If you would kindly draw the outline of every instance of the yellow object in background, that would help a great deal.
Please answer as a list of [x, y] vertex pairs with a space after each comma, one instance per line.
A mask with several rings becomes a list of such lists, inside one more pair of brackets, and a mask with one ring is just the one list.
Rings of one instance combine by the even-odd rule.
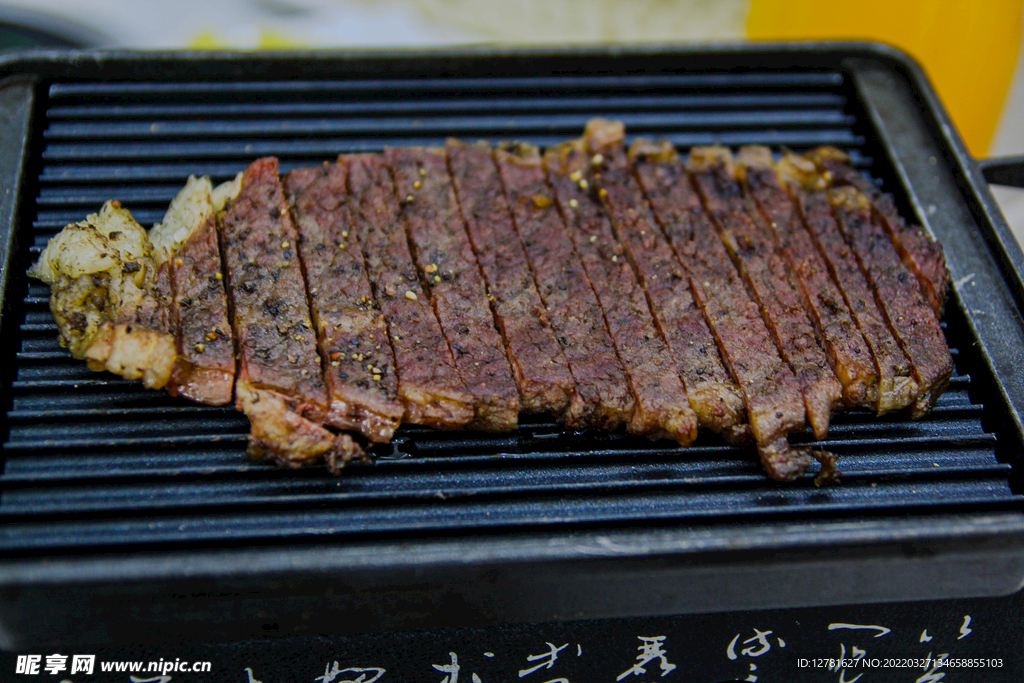
[[850, 39], [883, 41], [906, 51], [923, 65], [972, 154], [978, 158], [988, 153], [1013, 75], [1021, 43], [1024, 14], [1024, 0], [855, 0], [851, 2], [823, 2], [819, 0], [752, 0], [747, 26], [748, 37], [757, 40], [819, 39]]
[[[263, 28], [259, 32], [259, 39], [253, 49], [260, 50], [290, 50], [308, 48], [304, 43], [290, 38], [276, 31]], [[188, 48], [195, 50], [216, 50], [237, 49], [229, 40], [212, 31], [204, 30], [196, 34], [188, 43]]]

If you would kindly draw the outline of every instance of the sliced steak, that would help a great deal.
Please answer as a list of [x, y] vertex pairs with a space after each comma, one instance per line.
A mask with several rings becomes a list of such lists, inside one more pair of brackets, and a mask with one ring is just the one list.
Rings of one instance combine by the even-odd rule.
[[449, 168], [469, 237], [487, 286], [496, 321], [504, 342], [521, 400], [520, 409], [529, 412], [549, 412], [559, 416], [566, 407], [574, 390], [574, 383], [554, 331], [546, 315], [522, 245], [516, 234], [511, 212], [503, 190], [491, 147], [485, 144], [466, 145], [450, 140], [447, 147]]
[[500, 149], [496, 153], [499, 171], [513, 215], [516, 229], [524, 248], [544, 306], [554, 327], [575, 382], [574, 394], [562, 418], [569, 427], [612, 429], [628, 424], [633, 415], [634, 401], [628, 387], [624, 371], [605, 323], [599, 303], [569, 238], [548, 184], [540, 155], [536, 147], [524, 144]]
[[299, 234], [299, 252], [309, 289], [310, 307], [320, 355], [324, 362], [324, 376], [330, 400], [324, 422], [335, 428], [358, 431], [373, 442], [388, 442], [404, 415], [404, 407], [398, 396], [398, 383], [393, 354], [382, 313], [376, 302], [365, 270], [360, 243], [354, 232], [347, 202], [347, 165], [342, 161], [317, 168], [294, 170], [284, 178], [284, 185]]
[[405, 421], [441, 428], [457, 428], [467, 425], [474, 417], [473, 400], [458, 373], [448, 344], [418, 275], [399, 216], [399, 206], [391, 176], [381, 156], [366, 154], [347, 157], [348, 182], [354, 234], [360, 243], [367, 272], [377, 302], [386, 322], [398, 372], [398, 394], [405, 406]]
[[412, 253], [461, 377], [473, 399], [475, 417], [468, 427], [491, 432], [511, 431], [518, 425], [519, 396], [500, 333], [496, 330], [486, 288], [462, 218], [447, 167], [445, 148], [405, 147], [386, 149], [385, 158], [390, 168], [401, 205], [400, 213], [412, 247]]
[[[722, 360], [715, 340], [701, 310], [694, 300], [687, 269], [677, 257], [664, 232], [690, 221], [680, 194], [685, 195], [690, 180], [670, 143], [657, 144], [644, 140], [637, 140], [630, 146], [629, 155], [638, 185], [632, 186], [624, 178], [619, 184], [627, 190], [632, 207], [644, 225], [630, 230], [618, 229], [618, 235], [640, 276], [656, 319], [675, 357], [693, 407], [702, 425], [722, 434], [729, 443], [742, 444], [751, 441], [752, 433], [747, 420], [743, 393]], [[605, 153], [610, 174], [618, 162], [610, 150]]]
[[588, 277], [595, 291], [635, 400], [635, 410], [628, 427], [628, 432], [653, 438], [670, 438], [685, 446], [692, 443], [697, 433], [697, 421], [667, 344], [655, 324], [644, 293], [615, 234], [607, 213], [596, 195], [606, 198], [618, 188], [605, 189], [605, 175], [591, 172], [593, 158], [588, 154], [585, 141], [581, 139], [550, 148], [544, 155], [545, 166], [567, 229]]
[[803, 393], [807, 417], [818, 440], [826, 438], [832, 410], [840, 404], [841, 386], [832, 371], [825, 353], [819, 345], [813, 328], [791, 284], [781, 255], [777, 254], [770, 233], [736, 179], [736, 169], [730, 149], [722, 147], [704, 147], [691, 149], [691, 165], [699, 170], [694, 175], [705, 206], [752, 298], [758, 305], [765, 323], [781, 354], [795, 374]]
[[235, 366], [231, 330], [228, 323], [209, 179], [191, 177], [172, 202], [163, 221], [147, 233], [118, 202], [107, 202], [98, 214], [92, 214], [83, 222], [70, 225], [51, 241], [29, 273], [51, 285], [51, 306], [62, 340], [75, 357], [86, 359], [92, 369], [105, 369], [130, 379], [141, 379], [148, 388], [166, 387], [169, 393], [216, 406], [231, 402]]
[[770, 150], [765, 147], [747, 147], [740, 150], [738, 160], [746, 192], [754, 199], [770, 229], [776, 248], [783, 258], [795, 289], [830, 360], [832, 369], [842, 385], [843, 400], [847, 406], [877, 406], [878, 375], [868, 346], [857, 326], [836, 283], [832, 279], [827, 265], [804, 226], [798, 211], [778, 176]]
[[933, 309], [937, 317], [941, 318], [950, 285], [950, 277], [942, 246], [919, 226], [908, 225], [897, 209], [892, 196], [883, 192], [854, 168], [845, 154], [836, 149], [827, 147], [814, 150], [807, 155], [814, 163], [827, 173], [827, 182], [831, 185], [851, 185], [869, 197], [876, 213], [905, 266], [915, 275], [926, 300]]
[[828, 265], [829, 270], [869, 347], [878, 372], [878, 399], [876, 410], [879, 415], [911, 405], [918, 392], [910, 361], [902, 351], [885, 321], [866, 278], [861, 271], [855, 256], [847, 244], [837, 223], [828, 196], [819, 189], [815, 167], [805, 158], [790, 154], [784, 157], [777, 167], [804, 219], [805, 226]]
[[174, 392], [192, 400], [213, 405], [222, 405], [231, 403], [235, 370], [235, 353], [217, 234], [212, 188], [208, 180], [191, 178], [172, 203], [161, 225], [152, 230], [169, 233], [173, 255], [168, 259], [173, 288], [173, 307], [178, 355]]
[[355, 454], [356, 448], [348, 436], [336, 437], [320, 426], [326, 412], [328, 398], [308, 305], [305, 285], [296, 249], [298, 239], [278, 175], [277, 159], [263, 158], [250, 165], [243, 173], [237, 195], [226, 204], [218, 224], [231, 307], [238, 362], [236, 404], [249, 418], [252, 425], [249, 453], [256, 457], [271, 457], [288, 466], [307, 465], [323, 456], [340, 463]]
[[781, 356], [761, 315], [760, 308], [750, 297], [725, 248], [712, 219], [703, 206], [696, 187], [702, 173], [708, 172], [697, 159], [691, 159], [686, 167], [694, 174], [693, 183], [680, 183], [674, 196], [684, 220], [665, 224], [667, 235], [689, 274], [695, 298], [705, 315], [723, 358], [744, 393], [748, 415], [760, 456], [770, 476], [779, 480], [791, 479], [801, 474], [810, 462], [809, 454], [791, 449], [788, 443], [788, 433], [804, 429], [806, 412], [801, 386], [789, 366]]
[[953, 369], [952, 357], [934, 312], [925, 302], [913, 275], [902, 262], [882, 226], [874, 220], [870, 200], [862, 193], [849, 185], [827, 190], [841, 229], [874, 293], [876, 301], [890, 329], [911, 362], [918, 389], [912, 411], [913, 418], [928, 414], [947, 385]]

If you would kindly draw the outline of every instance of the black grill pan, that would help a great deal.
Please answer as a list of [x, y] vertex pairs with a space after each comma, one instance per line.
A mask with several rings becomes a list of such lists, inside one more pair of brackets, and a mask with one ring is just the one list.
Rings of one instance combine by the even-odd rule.
[[[888, 48], [857, 44], [803, 44], [693, 49], [319, 53], [276, 55], [38, 52], [0, 58], [0, 111], [6, 119], [0, 137], [3, 316], [3, 467], [0, 483], [0, 642], [7, 648], [50, 643], [258, 635], [271, 616], [281, 634], [320, 633], [1009, 594], [1024, 583], [1024, 497], [1019, 476], [1024, 398], [1021, 254], [979, 174], [917, 66]], [[56, 231], [113, 198], [122, 201], [144, 225], [155, 222], [190, 172], [227, 180], [261, 154], [279, 156], [284, 170], [386, 145], [442, 143], [445, 137], [528, 140], [542, 145], [576, 136], [592, 115], [623, 120], [629, 134], [671, 139], [677, 146], [763, 144], [800, 150], [823, 144], [839, 145], [944, 244], [955, 284], [944, 326], [956, 363], [955, 377], [933, 414], [920, 421], [853, 411], [837, 416], [825, 446], [841, 456], [842, 485], [819, 489], [809, 480], [781, 486], [766, 480], [755, 455], [704, 436], [689, 450], [614, 433], [568, 433], [544, 418], [525, 422], [513, 435], [491, 435], [404, 427], [371, 465], [354, 465], [338, 480], [319, 469], [284, 471], [244, 460], [246, 419], [234, 411], [190, 404], [106, 374], [92, 373], [58, 346], [45, 289], [22, 273]]]

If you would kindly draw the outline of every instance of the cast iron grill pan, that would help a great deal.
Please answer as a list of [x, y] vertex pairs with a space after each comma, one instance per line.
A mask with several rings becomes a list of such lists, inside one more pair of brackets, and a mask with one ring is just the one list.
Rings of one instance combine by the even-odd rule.
[[[31, 555], [73, 551], [357, 538], [494, 533], [526, 529], [577, 529], [585, 526], [715, 524], [742, 520], [812, 519], [1019, 508], [1023, 498], [1014, 491], [993, 425], [1002, 418], [984, 404], [985, 368], [972, 354], [969, 333], [952, 300], [944, 325], [958, 369], [933, 414], [921, 421], [851, 411], [837, 414], [825, 446], [840, 456], [843, 484], [819, 489], [808, 480], [781, 486], [767, 480], [754, 453], [733, 448], [708, 434], [688, 449], [614, 433], [567, 433], [547, 418], [527, 418], [513, 434], [493, 435], [402, 427], [392, 444], [378, 448], [374, 464], [355, 464], [339, 479], [318, 468], [290, 472], [244, 459], [247, 419], [230, 409], [196, 405], [107, 374], [93, 373], [59, 347], [48, 305], [48, 288], [20, 278], [11, 291], [20, 298], [13, 375], [0, 492], [0, 552]], [[624, 121], [630, 134], [669, 139], [682, 148], [700, 144], [763, 144], [800, 150], [827, 143], [849, 151], [855, 163], [903, 201], [847, 79], [839, 72], [791, 71], [766, 73], [251, 82], [52, 82], [42, 89], [31, 169], [37, 174], [23, 217], [21, 264], [28, 264], [56, 231], [111, 199], [120, 199], [145, 226], [157, 221], [190, 172], [227, 180], [259, 155], [278, 155], [283, 169], [322, 163], [340, 153], [380, 150], [384, 145], [442, 144], [446, 137], [526, 140], [543, 145], [578, 136], [586, 120], [597, 115]], [[794, 441], [814, 444], [810, 433]]]

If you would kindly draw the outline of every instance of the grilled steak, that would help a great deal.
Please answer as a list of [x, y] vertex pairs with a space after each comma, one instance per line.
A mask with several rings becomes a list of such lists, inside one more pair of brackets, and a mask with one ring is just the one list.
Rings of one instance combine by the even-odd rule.
[[498, 167], [513, 215], [515, 227], [523, 245], [543, 303], [556, 331], [575, 383], [574, 393], [563, 417], [565, 424], [575, 428], [594, 428], [613, 429], [629, 423], [634, 410], [633, 399], [626, 382], [624, 371], [603, 318], [600, 305], [569, 239], [546, 178], [539, 151], [534, 146], [518, 145], [496, 151]]
[[846, 242], [832, 212], [831, 204], [826, 194], [818, 189], [818, 178], [814, 165], [801, 156], [787, 155], [779, 164], [780, 175], [784, 178], [805, 220], [805, 225], [822, 255], [872, 353], [878, 375], [878, 400], [876, 411], [879, 415], [911, 405], [918, 392], [918, 384], [914, 378], [910, 362], [897, 343], [878, 306], [871, 288]]
[[[173, 300], [171, 323], [175, 328], [178, 357], [173, 392], [199, 402], [214, 405], [231, 403], [235, 370], [235, 354], [217, 235], [213, 190], [208, 179], [190, 178], [184, 189], [172, 202], [162, 223], [154, 227], [152, 232], [166, 237], [168, 253], [166, 268], [161, 266], [161, 273], [169, 272], [172, 282]], [[157, 240], [157, 248], [163, 245]]]
[[405, 421], [441, 428], [456, 428], [467, 425], [474, 417], [474, 400], [459, 376], [448, 344], [418, 275], [404, 230], [399, 222], [399, 208], [391, 175], [380, 156], [372, 155], [355, 155], [348, 158], [348, 178], [354, 233], [359, 241], [376, 302], [384, 316], [394, 354], [398, 376], [398, 394], [405, 404]]
[[876, 407], [878, 398], [878, 375], [867, 344], [857, 327], [838, 287], [829, 274], [827, 265], [805, 229], [798, 211], [776, 173], [770, 150], [764, 147], [747, 147], [740, 150], [738, 168], [742, 169], [744, 188], [755, 201], [765, 218], [778, 251], [782, 256], [796, 291], [828, 356], [836, 376], [842, 384], [844, 402], [848, 407], [859, 406]]
[[59, 325], [61, 341], [76, 357], [86, 359], [94, 369], [105, 369], [130, 379], [141, 379], [148, 388], [166, 387], [170, 393], [213, 405], [231, 402], [235, 366], [223, 288], [209, 180], [191, 178], [172, 203], [163, 222], [147, 233], [118, 202], [110, 202], [83, 222], [67, 228], [51, 242], [29, 273], [52, 285], [51, 307]]
[[354, 232], [347, 202], [347, 166], [343, 161], [316, 168], [295, 170], [286, 176], [284, 184], [299, 235], [299, 254], [307, 280], [311, 314], [330, 402], [324, 420], [331, 427], [358, 431], [371, 441], [388, 442], [401, 421], [405, 409], [398, 397], [398, 384], [393, 355], [383, 317], [375, 300], [364, 266], [360, 242]]
[[574, 389], [574, 383], [552, 327], [548, 321], [529, 267], [525, 251], [516, 234], [490, 145], [466, 145], [450, 140], [447, 147], [450, 173], [475, 254], [488, 287], [498, 329], [501, 333], [519, 392], [522, 410], [529, 412], [548, 412], [560, 415], [566, 407]]
[[485, 286], [466, 231], [448, 172], [445, 148], [389, 148], [384, 155], [392, 173], [401, 203], [401, 214], [419, 271], [463, 382], [473, 398], [475, 417], [468, 427], [485, 431], [500, 432], [513, 430], [518, 423], [519, 397], [501, 336], [496, 329]]
[[914, 376], [919, 385], [911, 416], [919, 417], [930, 411], [935, 401], [945, 388], [953, 370], [952, 358], [933, 310], [925, 303], [913, 276], [903, 264], [881, 226], [873, 220], [870, 202], [865, 195], [851, 186], [827, 190], [839, 224], [863, 272], [872, 286], [877, 303], [895, 337], [911, 362]]
[[693, 174], [704, 203], [752, 297], [758, 305], [765, 323], [781, 354], [795, 374], [802, 390], [807, 417], [817, 439], [824, 439], [827, 434], [831, 411], [840, 403], [841, 387], [816, 339], [814, 330], [791, 284], [782, 259], [775, 251], [773, 241], [754, 214], [756, 209], [744, 195], [735, 177], [736, 170], [729, 149], [720, 147], [691, 149], [692, 165], [700, 170]]
[[243, 173], [237, 196], [229, 198], [218, 222], [237, 348], [236, 406], [248, 416], [252, 425], [248, 450], [253, 457], [270, 457], [287, 466], [304, 465], [324, 457], [336, 467], [358, 452], [349, 435], [334, 436], [320, 425], [327, 411], [327, 394], [306, 297], [306, 288], [296, 250], [298, 239], [278, 175], [278, 160], [266, 157], [251, 164]]
[[[679, 196], [689, 181], [671, 145], [638, 140], [630, 147], [629, 154], [638, 186], [633, 186], [625, 177], [618, 182], [629, 194], [628, 205], [643, 224], [631, 230], [619, 229], [618, 236], [641, 277], [656, 320], [675, 356], [693, 408], [701, 424], [721, 434], [729, 443], [744, 444], [752, 439], [742, 392], [723, 363], [715, 341], [702, 312], [694, 301], [686, 268], [676, 256], [663, 231], [689, 220]], [[603, 153], [611, 173], [618, 162], [615, 149], [604, 149]], [[649, 199], [651, 210], [644, 202]], [[609, 202], [616, 196], [610, 193]]]
[[898, 212], [892, 196], [882, 192], [852, 166], [844, 153], [833, 148], [820, 148], [810, 152], [807, 156], [828, 175], [827, 182], [833, 186], [850, 185], [866, 195], [871, 201], [877, 216], [905, 265], [916, 277], [926, 300], [933, 309], [937, 317], [941, 317], [950, 284], [949, 274], [941, 245], [933, 239], [920, 227], [908, 225]]
[[686, 167], [693, 175], [694, 186], [681, 183], [679, 199], [688, 214], [688, 221], [671, 225], [667, 233], [677, 253], [689, 271], [695, 298], [705, 314], [723, 357], [744, 393], [748, 416], [765, 467], [774, 479], [789, 479], [801, 474], [810, 462], [810, 456], [790, 449], [787, 438], [788, 433], [803, 429], [805, 422], [803, 393], [797, 378], [779, 353], [756, 304], [747, 294], [744, 284], [735, 270], [711, 217], [706, 213], [696, 189], [698, 182], [714, 182], [700, 176], [714, 173], [702, 165], [699, 159], [691, 157]]
[[233, 402], [250, 420], [249, 454], [294, 467], [323, 460], [334, 473], [363, 451], [351, 434], [372, 442], [388, 442], [402, 421], [441, 428], [514, 429], [521, 411], [548, 411], [569, 429], [625, 427], [631, 433], [690, 444], [702, 424], [734, 443], [753, 441], [770, 476], [781, 481], [801, 475], [814, 456], [823, 463], [818, 481], [835, 477], [834, 455], [813, 449], [792, 449], [788, 437], [809, 422], [821, 438], [834, 408], [869, 404], [880, 413], [912, 405], [914, 418], [931, 409], [954, 368], [935, 311], [944, 300], [947, 278], [940, 248], [901, 222], [891, 198], [880, 193], [833, 149], [774, 161], [766, 148], [745, 148], [736, 161], [725, 148], [695, 149], [685, 165], [670, 145], [638, 141], [626, 152], [622, 125], [594, 119], [581, 137], [541, 151], [529, 144], [396, 148], [293, 171], [281, 182], [276, 158], [259, 159], [232, 180], [213, 189], [208, 180], [191, 178], [158, 225], [147, 232], [115, 201], [54, 237], [29, 273], [49, 284], [61, 343], [90, 365], [207, 403]]
[[593, 158], [588, 154], [585, 141], [581, 139], [556, 146], [545, 153], [544, 160], [559, 208], [587, 275], [594, 288], [635, 400], [635, 410], [627, 428], [630, 433], [656, 438], [671, 438], [684, 445], [689, 445], [697, 437], [697, 421], [665, 340], [656, 328], [642, 288], [615, 236], [611, 223], [596, 194], [606, 197], [617, 189], [606, 190], [603, 181], [598, 192], [597, 174], [591, 172]]

